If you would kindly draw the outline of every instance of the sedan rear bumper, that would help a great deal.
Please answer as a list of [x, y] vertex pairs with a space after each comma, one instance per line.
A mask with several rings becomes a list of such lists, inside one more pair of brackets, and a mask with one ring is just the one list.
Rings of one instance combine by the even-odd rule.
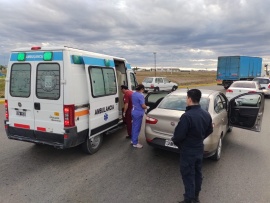
[[[148, 145], [152, 146], [153, 147], [169, 151], [173, 152], [180, 153], [180, 150], [178, 148], [174, 148], [165, 146], [165, 140], [160, 138], [156, 138], [154, 139], [150, 141], [151, 140], [146, 140]], [[215, 154], [215, 150], [213, 151], [204, 151], [204, 153], [203, 157], [206, 158], [213, 156]]]

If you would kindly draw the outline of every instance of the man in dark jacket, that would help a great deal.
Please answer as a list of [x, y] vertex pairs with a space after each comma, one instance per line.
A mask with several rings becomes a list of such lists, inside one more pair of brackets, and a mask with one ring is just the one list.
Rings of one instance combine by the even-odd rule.
[[202, 171], [201, 173], [204, 148], [203, 140], [207, 137], [213, 132], [212, 119], [210, 115], [207, 111], [203, 110], [199, 104], [201, 97], [201, 91], [197, 89], [192, 89], [188, 90], [186, 104], [187, 102], [186, 112], [180, 117], [180, 121], [175, 129], [174, 134], [172, 140], [176, 146], [180, 149], [180, 170], [185, 188], [184, 200], [180, 203], [199, 203], [199, 193], [201, 189], [202, 181]]

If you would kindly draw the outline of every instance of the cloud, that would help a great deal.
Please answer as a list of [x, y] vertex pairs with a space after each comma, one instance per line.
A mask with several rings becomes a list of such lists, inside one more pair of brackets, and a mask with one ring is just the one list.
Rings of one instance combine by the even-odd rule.
[[265, 63], [269, 63], [268, 50], [270, 28], [268, 24], [267, 14], [270, 7], [270, 2], [250, 0], [229, 0], [225, 1], [217, 0], [173, 0], [169, 1], [159, 0], [144, 1], [140, 0], [90, 0], [65, 1], [57, 0], [14, 0], [10, 1], [0, 0], [0, 18], [5, 19], [0, 22], [1, 33], [0, 38], [1, 45], [0, 50], [0, 64], [7, 60], [10, 50], [20, 47], [30, 47], [34, 45], [51, 46], [65, 45], [91, 51], [124, 57], [134, 66], [154, 66], [154, 56], [152, 52], [156, 52], [156, 61], [158, 66], [176, 66], [196, 68], [198, 64], [195, 60], [205, 59], [199, 65], [206, 68], [216, 68], [214, 61], [221, 55], [246, 55], [263, 57]]

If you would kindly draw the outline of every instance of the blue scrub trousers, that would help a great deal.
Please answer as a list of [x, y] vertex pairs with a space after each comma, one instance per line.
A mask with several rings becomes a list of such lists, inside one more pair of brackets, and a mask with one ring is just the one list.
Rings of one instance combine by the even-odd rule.
[[133, 145], [136, 145], [138, 143], [138, 139], [140, 132], [143, 118], [144, 112], [143, 113], [141, 112], [132, 111], [132, 141]]

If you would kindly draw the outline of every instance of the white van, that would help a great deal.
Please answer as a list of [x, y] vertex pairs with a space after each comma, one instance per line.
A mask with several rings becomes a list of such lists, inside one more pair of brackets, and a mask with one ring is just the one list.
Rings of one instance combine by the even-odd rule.
[[130, 66], [124, 58], [115, 57], [81, 50], [67, 47], [33, 47], [31, 48], [19, 49], [12, 51], [7, 72], [5, 88], [5, 108], [6, 114], [5, 127], [8, 138], [12, 139], [40, 144], [44, 144], [63, 149], [76, 146], [82, 144], [82, 148], [86, 153], [93, 154], [100, 148], [103, 138], [103, 134], [119, 126], [122, 122], [123, 95], [119, 86], [126, 85], [133, 91], [137, 83], [135, 76]]

